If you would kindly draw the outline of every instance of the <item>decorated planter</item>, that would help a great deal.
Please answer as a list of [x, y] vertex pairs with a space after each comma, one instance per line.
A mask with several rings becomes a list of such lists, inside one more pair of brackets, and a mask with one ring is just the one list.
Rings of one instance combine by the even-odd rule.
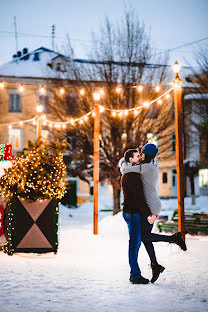
[[34, 202], [28, 202], [23, 199], [16, 198], [11, 199], [13, 200], [8, 204], [9, 209], [6, 213], [5, 222], [7, 228], [5, 233], [8, 242], [3, 249], [11, 256], [14, 252], [32, 252], [37, 253], [52, 252], [56, 253], [58, 248], [58, 203], [56, 199], [46, 200], [38, 200]]

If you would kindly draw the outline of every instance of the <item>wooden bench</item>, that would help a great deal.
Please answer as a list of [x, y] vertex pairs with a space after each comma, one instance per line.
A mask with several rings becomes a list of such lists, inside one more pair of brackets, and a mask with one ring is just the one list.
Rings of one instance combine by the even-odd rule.
[[[202, 213], [197, 213], [185, 212], [185, 231], [186, 233], [195, 234], [208, 234], [208, 214], [206, 213], [200, 212]], [[158, 221], [157, 226], [159, 230], [159, 232], [164, 231], [178, 231], [178, 210], [175, 210], [173, 214], [172, 219], [169, 221]]]

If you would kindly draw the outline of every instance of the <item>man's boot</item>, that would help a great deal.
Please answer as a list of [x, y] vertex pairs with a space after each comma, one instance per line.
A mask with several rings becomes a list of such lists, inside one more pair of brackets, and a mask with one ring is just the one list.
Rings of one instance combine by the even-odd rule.
[[151, 263], [152, 272], [152, 276], [151, 283], [154, 283], [159, 277], [160, 273], [162, 273], [165, 269], [165, 268], [157, 263]]
[[186, 251], [187, 249], [185, 242], [182, 238], [181, 233], [182, 232], [178, 232], [176, 233], [171, 236], [170, 237], [169, 243], [170, 241], [170, 243], [174, 243], [180, 246], [182, 250]]
[[130, 279], [130, 282], [133, 284], [148, 284], [149, 282], [149, 280], [141, 276], [139, 277], [134, 279]]

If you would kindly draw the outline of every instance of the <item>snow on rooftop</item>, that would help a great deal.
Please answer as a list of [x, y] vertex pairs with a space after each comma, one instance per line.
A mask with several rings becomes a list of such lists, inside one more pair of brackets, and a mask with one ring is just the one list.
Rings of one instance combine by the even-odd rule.
[[184, 99], [188, 100], [189, 99], [199, 99], [204, 100], [206, 99], [207, 101], [208, 97], [208, 93], [191, 93], [193, 94], [188, 94], [184, 96]]
[[51, 68], [48, 64], [51, 64], [51, 61], [58, 56], [64, 56], [59, 53], [48, 49], [41, 46], [40, 48], [16, 58], [9, 62], [0, 66], [0, 76], [22, 77], [45, 78], [57, 78], [57, 72]]

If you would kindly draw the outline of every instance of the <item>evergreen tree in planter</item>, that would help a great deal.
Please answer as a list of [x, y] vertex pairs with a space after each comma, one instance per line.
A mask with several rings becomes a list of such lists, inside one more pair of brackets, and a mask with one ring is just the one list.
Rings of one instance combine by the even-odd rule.
[[57, 251], [58, 243], [58, 204], [65, 192], [65, 182], [66, 174], [65, 165], [63, 161], [63, 153], [66, 149], [67, 145], [66, 141], [58, 142], [54, 142], [45, 145], [39, 140], [34, 144], [28, 141], [28, 147], [18, 154], [17, 158], [12, 167], [6, 170], [5, 174], [0, 180], [0, 190], [1, 196], [7, 198], [6, 219], [6, 234], [8, 241], [6, 251], [11, 255], [14, 251], [35, 252]]

